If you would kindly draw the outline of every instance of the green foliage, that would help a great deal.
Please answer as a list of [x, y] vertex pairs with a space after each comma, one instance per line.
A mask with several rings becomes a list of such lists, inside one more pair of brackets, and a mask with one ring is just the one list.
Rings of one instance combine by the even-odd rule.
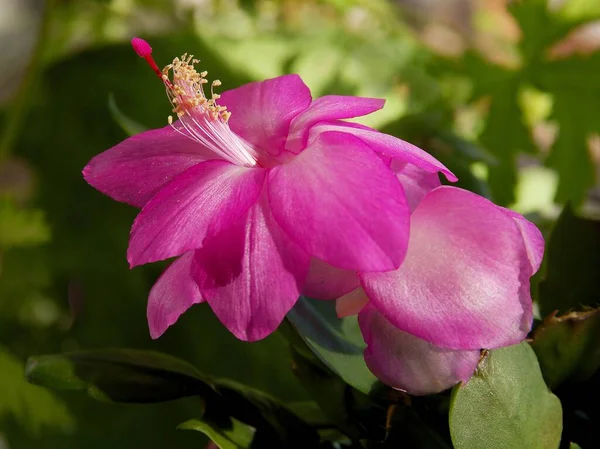
[[[202, 421], [198, 420], [193, 428], [223, 433], [222, 439], [242, 432], [245, 438], [258, 444], [283, 445], [287, 447], [314, 447], [320, 440], [315, 430], [271, 396], [248, 386], [228, 380], [213, 380], [202, 374], [190, 364], [171, 356], [154, 352], [122, 349], [79, 352], [67, 354], [31, 357], [27, 364], [25, 375], [30, 382], [57, 389], [83, 391], [95, 399], [126, 403], [148, 403], [168, 401], [185, 397], [198, 396], [202, 401], [204, 411]], [[256, 430], [256, 435], [248, 430], [248, 425]]]
[[545, 258], [546, 269], [544, 278], [539, 287], [539, 302], [542, 315], [547, 315], [555, 311], [566, 312], [584, 307], [595, 307], [600, 305], [600, 279], [597, 275], [600, 264], [600, 221], [579, 217], [574, 214], [570, 206], [566, 206], [557, 221], [552, 231], [548, 242]]
[[26, 209], [18, 207], [12, 199], [0, 197], [0, 248], [5, 249], [12, 247], [35, 245], [47, 242], [50, 238], [50, 230], [45, 220], [44, 211], [33, 209]]
[[213, 394], [213, 388], [209, 380], [205, 378], [192, 366], [173, 357], [154, 352], [119, 349], [112, 349], [32, 357], [28, 359], [25, 374], [30, 383], [58, 389], [85, 391], [95, 399], [129, 403], [161, 402], [188, 396], [200, 396]]
[[317, 357], [323, 363], [345, 382], [362, 393], [368, 393], [378, 380], [368, 369], [364, 361], [363, 355], [364, 345], [356, 317], [350, 317], [342, 319], [337, 318], [333, 301], [316, 301], [301, 297], [294, 308], [288, 314], [287, 318], [297, 330], [297, 334]]
[[24, 380], [22, 363], [8, 352], [4, 347], [0, 346], [0, 394], [0, 423], [10, 417], [14, 418], [23, 426], [35, 434], [39, 434], [45, 427], [57, 427], [67, 431], [72, 430], [74, 420], [64, 403], [51, 392], [29, 384]]
[[535, 448], [543, 449], [558, 448], [562, 429], [562, 414], [560, 402], [548, 389], [543, 380], [535, 354], [526, 342], [518, 345], [491, 351], [480, 364], [477, 372], [467, 384], [455, 387], [450, 408], [450, 428], [454, 445], [458, 449], [473, 449], [485, 447], [490, 449]]
[[255, 433], [255, 429], [239, 421], [233, 419], [224, 427], [220, 424], [198, 419], [193, 419], [183, 423], [178, 426], [179, 429], [188, 430], [193, 430], [201, 432], [208, 436], [220, 449], [250, 449]]
[[591, 377], [600, 366], [600, 355], [596, 349], [600, 340], [600, 310], [596, 309], [585, 312], [572, 312], [559, 318], [554, 315], [547, 316], [541, 325], [536, 328], [531, 344], [538, 358], [545, 381], [550, 387], [554, 388], [570, 377], [576, 380], [585, 380]]
[[[592, 134], [600, 131], [600, 123], [597, 119], [594, 109], [600, 97], [600, 85], [596, 76], [600, 61], [598, 53], [585, 57], [577, 55], [566, 58], [554, 58], [550, 56], [552, 48], [580, 25], [595, 20], [600, 16], [596, 8], [583, 8], [577, 16], [572, 13], [550, 12], [545, 0], [512, 2], [510, 10], [522, 30], [523, 36], [518, 45], [519, 63], [514, 67], [507, 67], [487, 61], [482, 55], [471, 52], [461, 61], [451, 64], [445, 62], [435, 68], [443, 67], [453, 73], [466, 77], [472, 84], [471, 99], [487, 98], [490, 104], [484, 126], [479, 138], [481, 144], [496, 157], [500, 164], [490, 172], [489, 181], [494, 200], [502, 204], [512, 204], [515, 200], [513, 188], [516, 178], [518, 153], [537, 153], [531, 137], [532, 131], [526, 122], [524, 109], [519, 103], [519, 97], [530, 85], [550, 95], [554, 100], [549, 120], [555, 121], [559, 128], [558, 135], [551, 148], [546, 163], [558, 172], [560, 179], [556, 201], [563, 203], [570, 201], [578, 205], [584, 200], [587, 190], [594, 185], [595, 177], [587, 140]], [[569, 9], [572, 2], [567, 1], [564, 9]]]

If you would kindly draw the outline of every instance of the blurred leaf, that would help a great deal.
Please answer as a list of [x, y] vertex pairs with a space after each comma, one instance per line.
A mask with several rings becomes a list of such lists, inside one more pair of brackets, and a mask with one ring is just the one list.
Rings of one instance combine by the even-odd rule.
[[578, 444], [571, 442], [569, 446], [569, 449], [581, 449], [581, 448]]
[[542, 373], [547, 384], [553, 389], [567, 378], [573, 377], [577, 380], [585, 380], [593, 375], [600, 365], [600, 309], [583, 312], [572, 312], [559, 318], [553, 314], [545, 318], [542, 324], [537, 327], [533, 335], [531, 345], [537, 355]]
[[204, 400], [205, 416], [209, 416], [208, 424], [227, 421], [231, 418], [236, 418], [258, 429], [265, 440], [275, 444], [288, 444], [284, 447], [311, 447], [319, 441], [317, 433], [307, 424], [269, 395], [242, 384], [227, 380], [214, 381], [203, 375], [190, 364], [170, 356], [156, 352], [124, 349], [107, 349], [66, 354], [31, 357], [27, 363], [26, 376], [30, 382], [52, 388], [87, 392], [93, 399], [130, 403], [149, 403], [166, 401], [191, 396], [199, 396]]
[[454, 446], [458, 449], [479, 449], [483, 447], [487, 449], [507, 449], [534, 448], [545, 449], [558, 448], [562, 430], [562, 413], [560, 401], [548, 389], [543, 380], [535, 354], [527, 342], [516, 345], [491, 351], [487, 357], [481, 362], [477, 372], [466, 385], [454, 387], [450, 410], [450, 429]]
[[[552, 116], [558, 123], [559, 127], [558, 135], [551, 149], [547, 164], [558, 172], [560, 181], [556, 195], [556, 201], [562, 203], [571, 201], [575, 204], [582, 204], [588, 189], [594, 185], [595, 179], [595, 169], [588, 146], [588, 139], [593, 133], [600, 132], [600, 122], [597, 117], [597, 106], [600, 96], [592, 94], [588, 91], [576, 92], [561, 91], [555, 93], [555, 104]], [[586, 73], [590, 68], [582, 68]]]
[[26, 368], [26, 377], [32, 383], [56, 389], [84, 391], [95, 399], [122, 402], [142, 403], [167, 401], [188, 396], [201, 395], [199, 396], [213, 395], [214, 391], [210, 381], [203, 376], [192, 366], [176, 358], [155, 352], [125, 349], [108, 349], [64, 354], [29, 357]]
[[63, 403], [50, 392], [27, 383], [24, 378], [22, 364], [0, 345], [0, 422], [8, 415], [13, 417], [24, 427], [36, 435], [45, 426], [62, 428], [63, 431], [69, 430], [73, 425], [73, 418]]
[[108, 105], [109, 110], [113, 118], [119, 125], [125, 133], [131, 136], [135, 135], [147, 130], [147, 128], [134, 120], [130, 118], [121, 111], [117, 105], [114, 95], [110, 94], [109, 96]]
[[364, 393], [368, 393], [377, 381], [376, 377], [369, 371], [363, 358], [364, 345], [356, 317], [337, 318], [334, 301], [321, 301], [300, 297], [293, 309], [288, 313], [287, 318], [293, 325], [302, 339], [314, 354], [329, 368], [351, 386]]
[[50, 230], [45, 220], [44, 212], [36, 209], [27, 209], [21, 208], [16, 205], [8, 198], [0, 197], [0, 248], [6, 248], [18, 246], [35, 245], [46, 242], [50, 239]]
[[574, 215], [571, 207], [567, 205], [556, 222], [549, 239], [545, 258], [546, 270], [544, 279], [539, 286], [539, 303], [542, 316], [550, 315], [555, 310], [565, 312], [585, 306], [594, 307], [600, 305], [600, 279], [598, 275], [598, 268], [600, 264], [600, 221], [583, 218]]
[[233, 419], [229, 420], [229, 427], [224, 428], [215, 423], [197, 419], [193, 419], [183, 423], [178, 426], [179, 429], [189, 430], [193, 430], [201, 432], [208, 436], [220, 449], [246, 449], [250, 448], [255, 434], [255, 429], [237, 420]]

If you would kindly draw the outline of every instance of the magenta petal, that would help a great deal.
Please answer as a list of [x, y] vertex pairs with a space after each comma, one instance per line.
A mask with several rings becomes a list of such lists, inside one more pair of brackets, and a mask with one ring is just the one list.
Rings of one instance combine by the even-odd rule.
[[266, 201], [262, 200], [250, 209], [247, 216], [220, 234], [207, 240], [203, 248], [196, 252], [196, 269], [195, 276], [202, 293], [221, 322], [239, 339], [249, 341], [259, 340], [267, 336], [276, 329], [298, 298], [308, 270], [309, 257], [284, 235], [272, 218]]
[[315, 258], [311, 258], [308, 275], [301, 294], [312, 298], [326, 300], [335, 299], [355, 289], [360, 285], [360, 281], [356, 272], [349, 270], [343, 270], [335, 267]]
[[503, 208], [504, 211], [515, 220], [520, 229], [526, 247], [532, 270], [531, 274], [536, 273], [540, 268], [543, 258], [545, 247], [544, 239], [540, 230], [532, 223], [520, 214], [509, 209]]
[[500, 208], [486, 199], [475, 194], [458, 188], [443, 186], [434, 190], [427, 195], [412, 214], [410, 237], [407, 255], [400, 269], [385, 273], [366, 273], [361, 275], [362, 284], [371, 301], [396, 327], [439, 346], [455, 349], [489, 349], [521, 342], [531, 328], [532, 308], [529, 288], [530, 264], [520, 230], [515, 221]]
[[418, 147], [398, 138], [391, 136], [363, 126], [359, 127], [339, 121], [331, 124], [321, 124], [314, 127], [311, 131], [311, 136], [317, 136], [321, 133], [335, 131], [349, 133], [359, 138], [368, 145], [376, 152], [381, 153], [399, 161], [411, 164], [420, 168], [430, 173], [442, 172], [450, 182], [456, 182], [458, 179], [453, 173], [440, 162], [428, 153]]
[[175, 323], [182, 314], [194, 304], [204, 302], [199, 289], [192, 276], [191, 270], [194, 257], [194, 252], [190, 251], [177, 259], [167, 268], [156, 282], [150, 292], [147, 308], [147, 316], [151, 337], [155, 339], [161, 336], [169, 326]]
[[338, 317], [341, 318], [356, 315], [370, 302], [363, 288], [359, 287], [336, 300], [336, 312]]
[[367, 345], [364, 356], [367, 366], [382, 382], [393, 387], [407, 392], [413, 395], [423, 395], [437, 393], [452, 387], [459, 382], [467, 382], [474, 373], [480, 357], [480, 350], [454, 350], [441, 348], [398, 329], [372, 306], [367, 306], [360, 313], [358, 317], [361, 330]]
[[285, 144], [292, 119], [306, 109], [311, 104], [311, 96], [310, 91], [299, 76], [294, 74], [282, 76], [260, 82], [255, 82], [224, 92], [219, 100], [219, 104], [227, 107], [232, 114], [228, 123], [234, 132], [261, 150], [273, 155], [279, 154], [283, 149]]
[[408, 238], [409, 208], [400, 184], [392, 172], [379, 157], [358, 139], [346, 133], [323, 133], [308, 147], [288, 163], [272, 168], [267, 181], [269, 200], [276, 220], [287, 234], [309, 254], [339, 268], [360, 271], [385, 271], [397, 268], [404, 258]]
[[391, 164], [391, 169], [395, 172], [398, 179], [401, 183], [407, 198], [411, 211], [414, 211], [423, 198], [432, 190], [441, 185], [438, 174], [428, 172], [414, 165], [393, 160]]
[[357, 117], [367, 115], [384, 107], [385, 99], [368, 98], [349, 96], [328, 95], [317, 99], [303, 112], [293, 119], [291, 124], [286, 149], [297, 153], [305, 147], [309, 131], [312, 126], [318, 122]]
[[169, 181], [192, 166], [206, 160], [218, 158], [213, 152], [189, 138], [182, 135], [170, 126], [144, 132], [127, 139], [108, 150], [94, 157], [83, 170], [83, 176], [88, 183], [98, 190], [116, 200], [141, 208]]
[[266, 171], [261, 169], [238, 167], [224, 161], [207, 161], [190, 168], [166, 186], [145, 206], [137, 217], [132, 228], [128, 251], [128, 259], [131, 267], [180, 255], [187, 251], [199, 248], [206, 237], [217, 233], [241, 217], [256, 200], [261, 190]]

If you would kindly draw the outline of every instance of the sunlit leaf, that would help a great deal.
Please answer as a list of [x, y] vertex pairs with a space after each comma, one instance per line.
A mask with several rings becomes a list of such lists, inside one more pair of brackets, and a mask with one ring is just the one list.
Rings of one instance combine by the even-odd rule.
[[209, 421], [198, 419], [193, 419], [183, 423], [178, 426], [179, 429], [188, 430], [193, 430], [201, 432], [208, 436], [220, 449], [246, 449], [250, 448], [255, 434], [255, 429], [235, 419], [230, 419], [225, 425], [220, 425]]
[[491, 351], [485, 359], [481, 362], [477, 372], [466, 385], [460, 385], [454, 388], [450, 409], [450, 429], [455, 449], [518, 449], [526, 447], [533, 449], [545, 449], [558, 448], [562, 430], [562, 413], [560, 401], [550, 392], [545, 384], [534, 352], [526, 342], [521, 344]]
[[356, 317], [338, 318], [335, 313], [335, 305], [333, 301], [314, 301], [307, 298], [301, 297], [294, 308], [288, 313], [287, 317], [294, 326], [302, 339], [318, 358], [322, 362], [351, 386], [364, 393], [368, 393], [377, 381], [374, 375], [369, 371], [364, 360], [363, 353], [365, 345], [362, 339]]

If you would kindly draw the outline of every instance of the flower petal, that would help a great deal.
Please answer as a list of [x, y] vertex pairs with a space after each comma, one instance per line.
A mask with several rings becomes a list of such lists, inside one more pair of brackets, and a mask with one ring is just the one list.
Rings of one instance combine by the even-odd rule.
[[544, 256], [545, 244], [541, 231], [535, 225], [520, 214], [509, 209], [503, 208], [504, 211], [515, 220], [520, 230], [526, 247], [532, 270], [531, 274], [536, 273], [540, 267]]
[[323, 133], [309, 147], [290, 161], [271, 169], [267, 182], [269, 199], [275, 219], [287, 234], [309, 254], [339, 268], [360, 271], [385, 271], [397, 268], [404, 258], [408, 238], [409, 210], [405, 195], [397, 179], [381, 159], [358, 139], [346, 133]]
[[438, 174], [428, 172], [414, 165], [401, 162], [397, 160], [393, 160], [390, 167], [395, 173], [403, 188], [410, 206], [411, 211], [414, 211], [418, 205], [426, 195], [428, 193], [435, 188], [441, 185]]
[[529, 288], [530, 264], [519, 227], [503, 210], [486, 199], [468, 191], [443, 185], [429, 193], [412, 214], [408, 252], [400, 269], [386, 273], [366, 273], [361, 275], [362, 285], [373, 304], [398, 328], [439, 346], [454, 349], [490, 349], [523, 341], [531, 326], [532, 308]]
[[256, 200], [261, 190], [266, 171], [261, 169], [238, 167], [224, 161], [207, 161], [190, 168], [166, 186], [145, 206], [137, 217], [132, 228], [128, 251], [128, 260], [131, 267], [180, 255], [187, 251], [199, 248], [206, 237], [217, 233], [245, 214], [248, 209]]
[[[143, 132], [127, 139], [108, 150], [94, 157], [83, 170], [83, 176], [88, 183], [98, 190], [116, 200], [141, 208], [169, 181], [192, 166], [209, 159], [218, 159], [214, 153], [197, 142], [179, 133], [171, 125], [163, 128]], [[174, 127], [179, 125], [174, 123]]]
[[369, 299], [361, 286], [336, 300], [336, 312], [338, 317], [341, 318], [356, 315], [369, 303]]
[[423, 395], [437, 393], [452, 387], [459, 382], [467, 382], [475, 371], [480, 357], [480, 350], [454, 350], [441, 348], [398, 329], [391, 323], [373, 306], [367, 306], [358, 316], [360, 327], [367, 346], [365, 350], [365, 361], [370, 370], [384, 383], [393, 387], [407, 392], [413, 395]]
[[369, 98], [349, 96], [327, 95], [314, 100], [306, 110], [294, 118], [291, 124], [288, 139], [286, 145], [286, 150], [297, 153], [306, 147], [309, 131], [312, 126], [319, 122], [350, 118], [364, 116], [383, 108], [385, 101], [384, 99]]
[[261, 150], [273, 155], [279, 154], [283, 149], [285, 144], [292, 119], [306, 109], [311, 104], [311, 96], [310, 91], [299, 76], [295, 75], [286, 75], [260, 82], [254, 82], [222, 93], [219, 104], [227, 107], [232, 114], [228, 123], [234, 132]]
[[204, 301], [197, 285], [192, 276], [192, 265], [194, 258], [194, 252], [190, 251], [178, 258], [167, 268], [156, 282], [150, 292], [147, 308], [147, 315], [151, 338], [155, 339], [161, 336], [169, 326], [175, 323], [182, 314], [193, 305]]
[[391, 157], [399, 161], [411, 164], [420, 168], [430, 173], [442, 172], [449, 181], [454, 182], [459, 180], [453, 173], [440, 162], [431, 155], [418, 147], [398, 138], [377, 131], [363, 126], [359, 127], [347, 124], [341, 121], [319, 124], [311, 129], [311, 135], [308, 142], [322, 133], [334, 131], [349, 133], [359, 138], [368, 145], [375, 151]]
[[309, 257], [284, 235], [272, 218], [267, 202], [263, 200], [251, 208], [246, 217], [218, 235], [207, 240], [204, 246], [196, 252], [196, 269], [195, 276], [202, 293], [221, 322], [239, 339], [249, 341], [262, 339], [274, 331], [297, 300], [307, 273], [309, 264]]
[[315, 258], [311, 258], [308, 275], [301, 294], [312, 298], [326, 300], [335, 299], [355, 289], [361, 284], [356, 271], [342, 270]]

